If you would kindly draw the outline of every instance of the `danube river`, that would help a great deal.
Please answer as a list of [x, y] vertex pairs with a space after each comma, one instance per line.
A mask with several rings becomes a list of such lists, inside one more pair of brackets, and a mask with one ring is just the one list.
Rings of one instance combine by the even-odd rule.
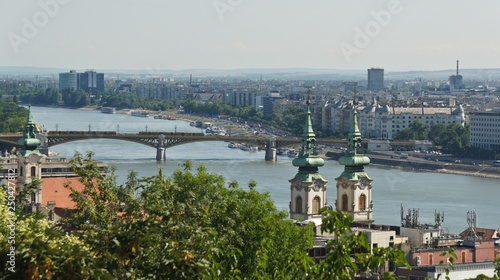
[[[277, 162], [264, 162], [264, 152], [248, 152], [228, 148], [226, 142], [200, 142], [181, 145], [167, 149], [167, 162], [156, 162], [156, 149], [132, 142], [98, 139], [72, 142], [51, 147], [53, 151], [59, 153], [59, 157], [71, 158], [76, 150], [80, 152], [93, 151], [96, 158], [117, 167], [116, 173], [121, 184], [125, 181], [129, 170], [133, 170], [143, 177], [155, 175], [161, 167], [168, 176], [189, 158], [195, 165], [204, 164], [210, 172], [223, 175], [227, 181], [236, 180], [245, 189], [250, 179], [254, 179], [258, 184], [256, 190], [269, 193], [277, 208], [288, 210], [290, 198], [290, 185], [288, 181], [295, 176], [298, 169], [291, 164], [291, 158], [279, 156]], [[366, 170], [373, 180], [374, 219], [376, 224], [400, 225], [400, 208], [402, 203], [406, 213], [408, 208], [420, 208], [420, 223], [434, 224], [434, 209], [445, 212], [443, 228], [451, 233], [459, 233], [467, 228], [466, 212], [473, 209], [478, 215], [478, 227], [497, 229], [500, 225], [500, 214], [498, 209], [500, 198], [500, 180], [457, 175], [406, 171], [372, 167], [368, 166]], [[31, 107], [34, 120], [48, 130], [90, 130], [110, 130], [122, 133], [135, 133], [143, 130], [156, 131], [201, 132], [198, 128], [191, 127], [188, 122], [178, 120], [174, 121], [135, 117], [123, 114], [105, 114], [95, 111], [40, 107]], [[325, 179], [329, 180], [327, 192], [328, 204], [334, 204], [336, 199], [335, 178], [341, 174], [343, 167], [335, 161], [326, 161], [320, 171]]]

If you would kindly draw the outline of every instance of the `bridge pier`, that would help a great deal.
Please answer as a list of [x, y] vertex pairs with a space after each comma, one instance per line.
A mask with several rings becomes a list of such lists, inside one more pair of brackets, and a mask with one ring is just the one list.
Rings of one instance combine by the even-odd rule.
[[269, 141], [269, 142], [266, 149], [265, 160], [268, 161], [276, 161], [277, 157], [276, 152], [276, 143], [275, 139], [271, 138]]
[[166, 148], [164, 147], [157, 147], [157, 151], [156, 160], [159, 161], [165, 161], [166, 159]]
[[156, 160], [159, 161], [165, 161], [166, 159], [166, 152], [165, 141], [165, 137], [163, 134], [159, 134], [158, 137], [157, 147], [157, 151]]

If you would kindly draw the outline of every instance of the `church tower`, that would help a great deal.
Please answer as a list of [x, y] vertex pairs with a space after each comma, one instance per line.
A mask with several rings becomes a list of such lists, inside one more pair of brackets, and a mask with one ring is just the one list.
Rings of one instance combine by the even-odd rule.
[[[16, 192], [19, 193], [23, 190], [25, 185], [30, 183], [36, 179], [41, 179], [41, 162], [43, 156], [37, 149], [41, 142], [37, 139], [35, 134], [36, 126], [32, 118], [31, 112], [29, 107], [28, 117], [25, 126], [23, 137], [17, 143], [22, 147], [18, 155], [18, 165], [17, 188]], [[38, 184], [37, 189], [28, 202], [36, 203], [42, 203], [42, 186]]]
[[353, 107], [353, 115], [350, 130], [348, 134], [348, 146], [344, 156], [340, 157], [338, 162], [346, 167], [343, 172], [337, 179], [337, 193], [336, 210], [342, 211], [353, 218], [354, 223], [370, 224], [374, 222], [372, 215], [373, 202], [372, 197], [372, 180], [364, 170], [364, 166], [370, 164], [370, 159], [363, 154], [361, 150], [362, 141], [358, 123], [356, 107], [356, 97], [354, 97]]
[[293, 179], [289, 180], [291, 187], [290, 218], [295, 220], [313, 221], [320, 225], [322, 216], [318, 214], [318, 210], [326, 206], [326, 185], [327, 181], [321, 175], [317, 168], [324, 165], [324, 160], [318, 156], [315, 144], [316, 141], [314, 132], [312, 128], [310, 105], [311, 104], [309, 96], [311, 92], [308, 92], [306, 121], [302, 138], [302, 146], [298, 156], [292, 162], [293, 165], [299, 167], [299, 171]]

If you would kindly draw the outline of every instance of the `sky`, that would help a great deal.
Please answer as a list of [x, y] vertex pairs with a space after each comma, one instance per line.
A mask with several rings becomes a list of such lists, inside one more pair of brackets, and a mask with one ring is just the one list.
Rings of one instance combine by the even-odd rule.
[[27, 66], [76, 69], [116, 69], [155, 70], [271, 68], [313, 68], [357, 70], [380, 66], [388, 71], [439, 70], [455, 68], [456, 60], [460, 60], [461, 68], [500, 68], [500, 36], [498, 36], [500, 0], [465, 1], [461, 0], [193, 0], [37, 0], [30, 1], [2, 0], [0, 4], [0, 66]]

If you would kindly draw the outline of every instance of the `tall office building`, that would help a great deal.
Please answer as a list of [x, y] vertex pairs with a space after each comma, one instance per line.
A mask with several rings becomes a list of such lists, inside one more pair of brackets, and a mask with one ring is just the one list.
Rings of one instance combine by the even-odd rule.
[[96, 72], [92, 70], [88, 70], [87, 72], [81, 73], [78, 74], [78, 89], [94, 94], [98, 92], [103, 92], [104, 90], [104, 74], [102, 73], [96, 73]]
[[69, 88], [73, 90], [77, 90], [78, 88], [78, 75], [75, 70], [71, 70], [71, 71], [59, 74], [59, 89], [61, 90], [65, 88]]
[[97, 73], [93, 70], [89, 70], [83, 73], [77, 73], [74, 69], [69, 72], [59, 74], [59, 89], [69, 88], [73, 90], [82, 90], [94, 94], [98, 92], [104, 92], [104, 73]]
[[370, 68], [372, 69], [368, 69], [368, 85], [367, 89], [373, 91], [380, 91], [384, 89], [384, 69], [378, 68]]
[[281, 97], [279, 91], [272, 91], [267, 95], [269, 96], [264, 96], [262, 100], [263, 102], [263, 115], [266, 116], [271, 114], [272, 112], [274, 102], [281, 99], [284, 99], [284, 97]]

